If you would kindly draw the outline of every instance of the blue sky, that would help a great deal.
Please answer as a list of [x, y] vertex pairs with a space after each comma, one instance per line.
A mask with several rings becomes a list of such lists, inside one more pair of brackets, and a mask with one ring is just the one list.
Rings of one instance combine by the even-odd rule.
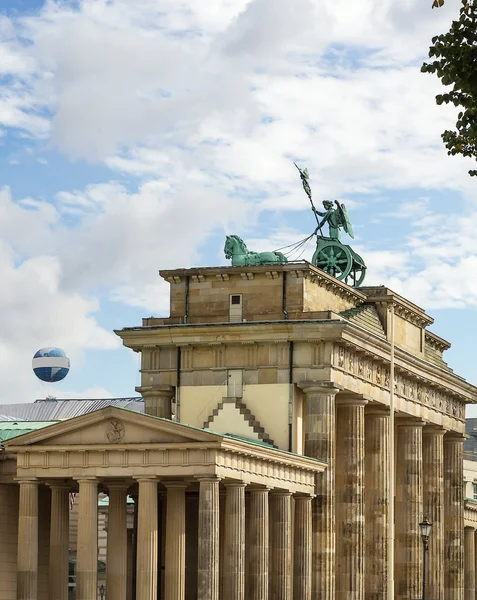
[[[49, 393], [73, 397], [130, 396], [139, 383], [138, 356], [122, 348], [112, 329], [140, 324], [143, 316], [168, 314], [168, 287], [157, 275], [160, 268], [224, 264], [223, 244], [226, 233], [238, 233], [255, 250], [283, 247], [310, 234], [315, 223], [292, 161], [309, 168], [314, 198], [339, 198], [348, 205], [356, 235], [356, 248], [369, 265], [368, 283], [385, 284], [426, 309], [437, 320], [431, 330], [453, 342], [446, 359], [455, 371], [477, 385], [471, 341], [476, 338], [477, 264], [473, 225], [477, 216], [475, 182], [468, 177], [469, 161], [447, 156], [439, 134], [453, 123], [454, 109], [434, 105], [440, 82], [418, 72], [432, 36], [447, 29], [458, 8], [451, 2], [438, 11], [430, 11], [429, 2], [384, 0], [220, 0], [80, 0], [74, 1], [0, 0], [0, 265], [3, 281], [0, 296], [0, 396], [3, 402], [26, 402]], [[63, 346], [73, 361], [69, 377], [54, 389], [35, 381], [30, 361], [37, 348], [51, 345]]]

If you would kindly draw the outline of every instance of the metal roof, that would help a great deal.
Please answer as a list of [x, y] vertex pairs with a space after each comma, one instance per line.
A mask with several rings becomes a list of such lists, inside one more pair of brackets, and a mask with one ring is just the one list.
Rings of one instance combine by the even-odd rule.
[[0, 404], [0, 414], [10, 418], [12, 417], [19, 421], [35, 421], [39, 422], [65, 420], [102, 409], [111, 406], [132, 410], [136, 412], [144, 413], [144, 400], [140, 397], [134, 398], [117, 398], [95, 399], [56, 399], [38, 400], [33, 403], [9, 404]]
[[15, 417], [14, 417], [7, 415], [0, 414], [0, 422], [20, 421], [24, 420], [22, 419], [18, 419]]
[[0, 423], [0, 442], [6, 441], [25, 434], [41, 429], [59, 422], [57, 421], [23, 421], [19, 422], [5, 421]]

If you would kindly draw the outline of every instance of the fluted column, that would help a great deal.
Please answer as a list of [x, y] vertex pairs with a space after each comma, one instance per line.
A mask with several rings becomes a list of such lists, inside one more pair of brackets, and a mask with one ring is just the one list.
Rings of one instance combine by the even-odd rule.
[[364, 465], [365, 461], [364, 420], [364, 408], [368, 401], [358, 398], [341, 398], [337, 397], [337, 431], [336, 436], [339, 441], [337, 448], [335, 481], [336, 497], [336, 600], [364, 600], [364, 535], [365, 531], [364, 512]]
[[247, 552], [247, 556], [250, 600], [268, 600], [269, 587], [269, 488], [254, 488], [250, 491], [249, 518], [249, 523], [250, 529]]
[[464, 532], [464, 574], [465, 600], [475, 600], [476, 594], [476, 584], [475, 561], [475, 552], [474, 545], [475, 529], [472, 527], [465, 527]]
[[218, 600], [219, 584], [219, 478], [199, 478], [199, 515], [198, 538], [198, 600]]
[[294, 560], [293, 583], [293, 600], [311, 600], [311, 570], [312, 548], [312, 497], [308, 496], [295, 496], [294, 501], [295, 507], [294, 530]]
[[185, 560], [186, 538], [185, 499], [185, 491], [188, 484], [182, 480], [177, 482], [165, 482], [167, 490], [166, 531], [165, 564], [165, 597], [169, 600], [184, 600], [185, 596]]
[[406, 600], [419, 598], [422, 592], [422, 544], [419, 525], [423, 517], [422, 470], [422, 421], [409, 419], [398, 422], [397, 469], [396, 485], [395, 566], [395, 600]]
[[444, 539], [444, 566], [445, 600], [463, 600], [464, 594], [464, 568], [463, 545], [464, 516], [463, 493], [463, 436], [455, 435], [445, 435], [444, 440]]
[[292, 586], [291, 587], [292, 576], [292, 566], [291, 559], [292, 553], [291, 524], [291, 493], [286, 491], [276, 491], [271, 493], [270, 498], [270, 580], [269, 584], [270, 594], [270, 600], [291, 600]]
[[225, 509], [226, 497], [225, 488], [219, 488], [219, 598], [224, 598], [224, 584], [225, 578], [224, 574], [225, 558]]
[[241, 482], [231, 482], [225, 484], [226, 491], [225, 512], [224, 527], [225, 525], [224, 552], [224, 596], [229, 600], [244, 600], [245, 586], [245, 484]]
[[319, 384], [313, 383], [301, 385], [306, 395], [305, 438], [305, 455], [326, 462], [328, 466], [325, 471], [317, 476], [316, 491], [316, 496], [312, 503], [313, 536], [312, 565], [312, 597], [322, 600], [335, 600], [335, 514], [334, 491], [335, 478], [334, 474], [335, 456], [335, 397], [338, 391], [333, 385], [324, 383]]
[[19, 480], [20, 491], [19, 500], [18, 543], [17, 568], [17, 600], [37, 600], [38, 586], [38, 488], [39, 482], [34, 479], [29, 480]]
[[70, 485], [63, 483], [50, 483], [51, 493], [50, 543], [49, 566], [49, 589], [51, 598], [57, 600], [68, 600], [69, 562], [69, 499]]
[[423, 517], [427, 517], [432, 524], [432, 530], [429, 540], [429, 548], [427, 566], [427, 596], [433, 600], [444, 600], [444, 470], [443, 443], [444, 429], [432, 426], [426, 426], [423, 430]]
[[139, 490], [138, 499], [138, 529], [137, 552], [136, 585], [136, 600], [157, 600], [158, 562], [158, 498], [157, 479], [153, 477], [138, 477]]
[[128, 485], [121, 482], [108, 484], [109, 497], [108, 520], [107, 551], [107, 567], [106, 588], [109, 598], [113, 598], [116, 600], [126, 600], [127, 596], [127, 556], [128, 552], [127, 537], [127, 493]]
[[98, 531], [98, 480], [95, 478], [86, 478], [84, 479], [78, 479], [79, 487], [77, 554], [76, 583], [76, 596], [77, 600], [97, 600], [97, 585]]
[[390, 410], [368, 407], [365, 414], [365, 562], [365, 600], [386, 600], [388, 584], [388, 535], [389, 521], [390, 449]]

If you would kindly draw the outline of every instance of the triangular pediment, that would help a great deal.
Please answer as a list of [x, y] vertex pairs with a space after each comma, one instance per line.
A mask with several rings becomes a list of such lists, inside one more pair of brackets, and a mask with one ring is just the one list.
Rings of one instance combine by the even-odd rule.
[[220, 441], [222, 436], [196, 428], [171, 421], [115, 407], [108, 407], [103, 409], [46, 427], [40, 430], [17, 437], [5, 443], [5, 447], [38, 446], [83, 446], [144, 444], [165, 443], [169, 444], [180, 443], [206, 442], [210, 443]]

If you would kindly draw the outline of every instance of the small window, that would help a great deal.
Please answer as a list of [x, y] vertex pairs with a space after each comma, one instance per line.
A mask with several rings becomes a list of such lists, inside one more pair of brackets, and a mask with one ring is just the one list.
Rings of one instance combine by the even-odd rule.
[[234, 322], [240, 322], [243, 320], [242, 311], [242, 294], [233, 294], [235, 295], [230, 295], [229, 300], [229, 321]]
[[473, 483], [472, 485], [473, 497], [474, 500], [477, 500], [477, 483]]

